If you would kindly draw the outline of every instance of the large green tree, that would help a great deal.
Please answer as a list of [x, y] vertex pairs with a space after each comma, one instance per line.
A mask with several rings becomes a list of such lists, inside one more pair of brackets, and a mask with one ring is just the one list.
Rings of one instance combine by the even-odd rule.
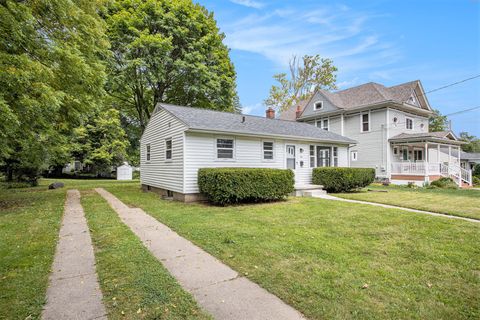
[[229, 57], [229, 50], [223, 43], [224, 35], [220, 33], [212, 14], [199, 4], [195, 4], [190, 0], [117, 0], [109, 6], [105, 16], [108, 26], [108, 35], [111, 43], [112, 57], [109, 64], [109, 75], [107, 90], [113, 99], [115, 104], [121, 108], [125, 123], [140, 127], [140, 133], [144, 129], [156, 104], [162, 102], [220, 110], [233, 111], [237, 108], [236, 89], [236, 73]]
[[67, 142], [67, 137], [73, 127], [78, 125], [87, 114], [101, 103], [105, 75], [103, 62], [108, 45], [103, 21], [97, 14], [103, 3], [99, 0], [37, 0], [15, 1], [0, 1], [0, 164], [7, 173], [7, 178], [27, 176], [34, 181], [40, 169], [49, 164], [64, 163], [69, 157]]
[[316, 90], [321, 88], [330, 89], [336, 89], [336, 73], [337, 69], [333, 64], [333, 60], [322, 58], [318, 55], [309, 56], [305, 55], [300, 59], [295, 56], [289, 61], [289, 75], [285, 73], [274, 74], [273, 78], [279, 83], [271, 87], [269, 97], [263, 102], [267, 106], [276, 109], [281, 112], [293, 105], [311, 96]]
[[462, 146], [462, 150], [466, 152], [479, 153], [480, 153], [480, 139], [475, 136], [470, 134], [466, 132], [461, 132], [459, 136], [459, 139], [467, 143], [463, 145]]
[[431, 132], [435, 132], [444, 131], [448, 130], [449, 126], [447, 117], [442, 115], [440, 111], [435, 109], [434, 111], [433, 109], [433, 113], [429, 118], [429, 131]]

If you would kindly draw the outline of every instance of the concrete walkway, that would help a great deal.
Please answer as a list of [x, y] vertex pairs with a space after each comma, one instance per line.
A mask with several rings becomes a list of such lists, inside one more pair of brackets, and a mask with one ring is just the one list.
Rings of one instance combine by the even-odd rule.
[[480, 223], [480, 220], [473, 219], [469, 218], [450, 215], [432, 212], [414, 209], [396, 206], [378, 203], [358, 200], [347, 199], [333, 196], [326, 194], [316, 195], [312, 197], [319, 198], [329, 200], [340, 201], [354, 203], [371, 205], [385, 208], [396, 209], [412, 212], [425, 214], [435, 216], [461, 220], [477, 223]]
[[85, 320], [96, 319], [107, 319], [105, 307], [102, 302], [102, 297], [95, 269], [95, 258], [89, 231], [80, 200], [80, 194], [78, 190], [68, 190], [63, 221], [60, 231], [60, 237], [57, 246], [49, 286], [47, 290], [47, 302], [42, 313], [42, 319], [46, 320], [79, 319]]
[[160, 222], [144, 212], [141, 208], [130, 208], [114, 196], [102, 188], [97, 188], [96, 191], [107, 200], [110, 205], [118, 214], [121, 219], [141, 240], [152, 253], [169, 271], [175, 277], [182, 287], [191, 293], [199, 304], [216, 319], [254, 320], [259, 319], [265, 320], [304, 319], [300, 313], [275, 296], [239, 274], [212, 256], [182, 237]]

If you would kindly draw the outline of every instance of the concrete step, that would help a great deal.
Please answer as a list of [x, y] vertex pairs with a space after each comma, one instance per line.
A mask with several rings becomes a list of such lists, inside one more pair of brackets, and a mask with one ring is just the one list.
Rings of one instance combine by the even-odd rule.
[[328, 193], [325, 190], [321, 189], [317, 189], [315, 190], [310, 190], [302, 191], [302, 196], [305, 197], [313, 197], [321, 195], [324, 195]]

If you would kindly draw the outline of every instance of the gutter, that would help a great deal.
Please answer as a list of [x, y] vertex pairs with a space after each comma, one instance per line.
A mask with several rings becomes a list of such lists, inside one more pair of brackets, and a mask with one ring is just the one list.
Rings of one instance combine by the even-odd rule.
[[351, 141], [337, 140], [323, 140], [319, 138], [309, 137], [296, 136], [284, 135], [271, 134], [261, 133], [248, 133], [237, 131], [226, 131], [207, 129], [189, 128], [185, 131], [197, 133], [209, 133], [216, 134], [233, 135], [251, 137], [259, 137], [278, 138], [289, 139], [303, 141], [311, 141], [328, 143], [333, 144], [338, 144], [350, 146], [355, 145], [359, 142], [351, 139], [347, 139]]

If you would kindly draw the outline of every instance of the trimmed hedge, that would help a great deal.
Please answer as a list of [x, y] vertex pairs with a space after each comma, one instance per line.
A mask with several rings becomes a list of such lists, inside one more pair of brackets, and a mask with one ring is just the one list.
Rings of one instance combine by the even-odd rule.
[[204, 194], [210, 202], [220, 205], [224, 205], [249, 202], [260, 202], [284, 199], [286, 196], [294, 191], [294, 173], [290, 170], [262, 168], [203, 168], [198, 170], [198, 183], [200, 192]]
[[321, 167], [313, 169], [313, 184], [323, 185], [325, 190], [329, 192], [347, 192], [355, 189], [364, 187], [372, 183], [375, 177], [375, 170], [371, 168], [354, 168], [332, 167]]

